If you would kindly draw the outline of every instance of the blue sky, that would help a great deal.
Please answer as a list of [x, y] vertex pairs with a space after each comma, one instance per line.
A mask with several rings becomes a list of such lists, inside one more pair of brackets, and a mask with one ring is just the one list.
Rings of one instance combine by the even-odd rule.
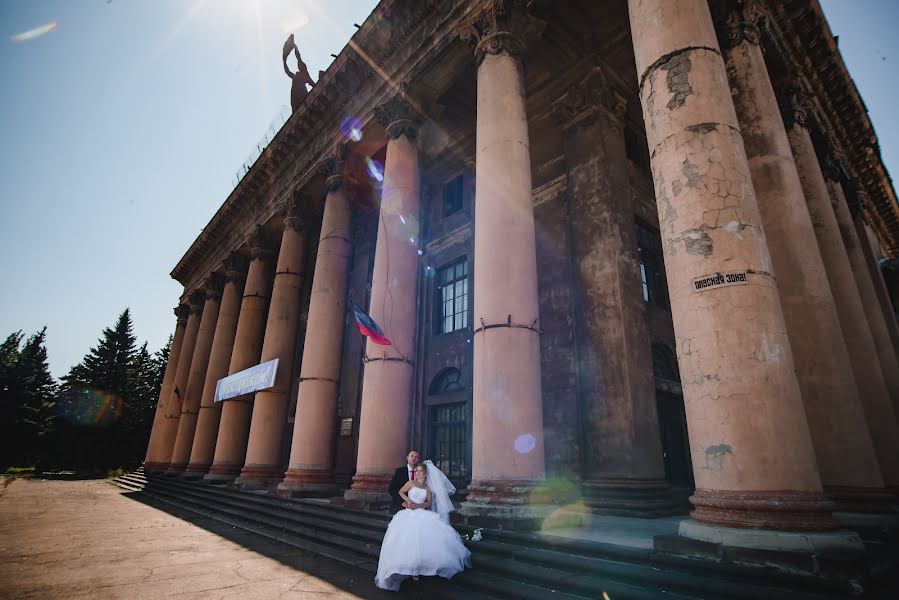
[[[22, 328], [28, 335], [47, 324], [51, 371], [59, 377], [77, 363], [124, 308], [131, 307], [137, 338], [156, 351], [175, 327], [172, 309], [183, 289], [168, 274], [233, 188], [235, 176], [270, 127], [288, 110], [290, 82], [281, 70], [280, 51], [287, 33], [294, 32], [313, 78], [327, 66], [374, 7], [373, 0], [0, 0], [0, 123], [0, 239], [4, 245], [0, 269], [0, 337]], [[899, 22], [899, 4], [884, 0], [823, 0], [825, 11], [875, 123], [888, 168], [897, 173], [899, 122], [890, 111], [899, 93], [895, 72], [899, 46], [891, 29]], [[10, 36], [55, 21], [58, 28], [33, 40], [15, 43]]]

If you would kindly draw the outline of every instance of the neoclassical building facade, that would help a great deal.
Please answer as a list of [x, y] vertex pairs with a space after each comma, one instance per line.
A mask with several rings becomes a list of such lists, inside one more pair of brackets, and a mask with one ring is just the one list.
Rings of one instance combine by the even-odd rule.
[[[692, 507], [692, 535], [702, 538], [704, 526], [832, 533], [846, 514], [890, 515], [899, 501], [899, 375], [895, 275], [879, 266], [899, 257], [899, 207], [865, 108], [816, 1], [619, 0], [552, 3], [509, 0], [383, 0], [325, 72], [171, 272], [185, 286], [145, 464], [146, 469], [294, 495], [330, 497], [369, 507], [385, 503], [388, 478], [412, 447], [431, 458], [466, 492], [460, 513], [473, 521], [531, 525], [558, 504], [579, 502], [595, 512], [641, 516], [672, 514]], [[276, 357], [280, 364], [273, 388], [214, 403], [217, 380]], [[375, 345], [360, 336], [348, 307], [350, 298], [370, 314], [393, 344]]]

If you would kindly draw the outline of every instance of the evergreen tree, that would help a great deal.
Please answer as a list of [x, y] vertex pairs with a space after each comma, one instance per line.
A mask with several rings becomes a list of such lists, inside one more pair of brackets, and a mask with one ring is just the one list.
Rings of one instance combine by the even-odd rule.
[[133, 377], [134, 365], [137, 353], [135, 337], [132, 332], [132, 324], [130, 316], [130, 309], [126, 308], [118, 318], [114, 328], [105, 328], [97, 346], [91, 349], [81, 362], [70, 370], [69, 374], [62, 378], [67, 388], [80, 385], [124, 397], [130, 392], [133, 385]]
[[57, 385], [50, 373], [45, 344], [46, 327], [26, 340], [24, 347], [19, 349], [23, 336], [21, 331], [11, 334], [0, 347], [0, 416], [2, 420], [3, 460], [7, 466], [14, 463], [30, 463], [40, 458], [44, 450], [45, 437], [53, 430], [53, 416]]
[[157, 399], [159, 391], [161, 387], [173, 342], [173, 335], [170, 334], [166, 343], [162, 348], [155, 353], [153, 357], [154, 380], [154, 404]]

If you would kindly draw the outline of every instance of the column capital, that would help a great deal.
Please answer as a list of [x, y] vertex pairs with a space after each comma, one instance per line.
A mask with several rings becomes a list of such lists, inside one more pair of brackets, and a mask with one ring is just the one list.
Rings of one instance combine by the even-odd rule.
[[611, 117], [613, 122], [617, 124], [622, 124], [627, 108], [627, 99], [614, 88], [601, 67], [596, 66], [578, 83], [571, 84], [553, 105], [553, 112], [560, 126], [565, 130], [580, 126], [591, 125], [595, 120], [596, 113], [602, 112]]
[[764, 6], [757, 0], [739, 0], [735, 2], [724, 3], [724, 9], [715, 23], [720, 44], [726, 49], [735, 47], [745, 43], [760, 46], [760, 26], [764, 26], [769, 19], [769, 15]]
[[246, 279], [248, 267], [248, 262], [246, 257], [236, 252], [234, 252], [223, 261], [226, 280], [241, 283]]
[[540, 33], [545, 26], [544, 22], [528, 14], [525, 0], [486, 0], [461, 27], [460, 36], [463, 41], [475, 46], [476, 62], [479, 66], [487, 54], [495, 55], [504, 54], [514, 57], [519, 57], [523, 54], [527, 41]]
[[203, 285], [206, 300], [213, 300], [217, 301], [221, 299], [224, 285], [224, 279], [222, 275], [214, 272], [208, 276]]
[[332, 192], [340, 189], [344, 182], [344, 165], [346, 156], [348, 151], [348, 147], [346, 143], [337, 143], [332, 154], [321, 162], [318, 170], [326, 179], [327, 192]]
[[841, 183], [850, 179], [849, 172], [845, 159], [840, 153], [831, 150], [824, 158], [821, 162], [821, 171], [827, 181]]
[[283, 216], [285, 230], [290, 229], [297, 231], [305, 230], [305, 220], [303, 216], [303, 208], [307, 203], [307, 191], [298, 188], [281, 203], [280, 209]]
[[405, 134], [410, 139], [415, 139], [417, 135], [418, 123], [414, 120], [415, 112], [412, 106], [406, 99], [406, 95], [402, 89], [396, 95], [374, 109], [374, 119], [385, 128], [389, 139], [394, 140]]
[[189, 313], [192, 315], [198, 315], [202, 312], [205, 299], [205, 292], [202, 290], [194, 290], [189, 297]]
[[185, 304], [179, 304], [174, 310], [177, 320], [177, 326], [182, 327], [186, 325], [190, 310], [189, 306]]
[[270, 234], [263, 225], [257, 224], [254, 228], [247, 241], [250, 247], [251, 255], [253, 259], [269, 257], [274, 255], [275, 244]]
[[792, 85], [778, 100], [779, 108], [785, 125], [788, 129], [794, 125], [802, 127], [806, 127], [810, 110], [810, 98], [808, 93], [798, 86]]

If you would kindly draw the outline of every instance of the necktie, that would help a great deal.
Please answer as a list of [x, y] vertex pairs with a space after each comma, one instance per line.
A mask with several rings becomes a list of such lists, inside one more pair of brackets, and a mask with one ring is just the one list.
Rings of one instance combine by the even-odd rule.
[[415, 471], [413, 470], [410, 471], [411, 476], [411, 480], [414, 480], [415, 478]]

